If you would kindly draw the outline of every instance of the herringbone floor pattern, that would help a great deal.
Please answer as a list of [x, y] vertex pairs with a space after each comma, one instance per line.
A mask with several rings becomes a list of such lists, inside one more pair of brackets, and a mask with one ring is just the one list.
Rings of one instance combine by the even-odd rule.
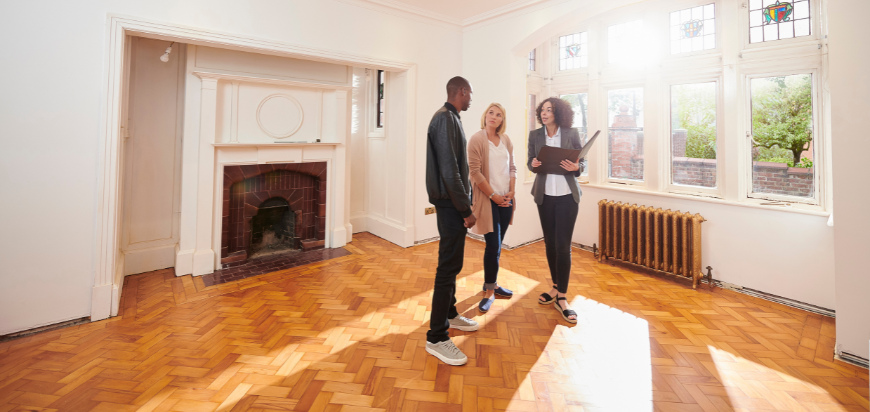
[[471, 359], [462, 367], [446, 367], [424, 351], [438, 243], [402, 249], [369, 234], [358, 234], [347, 248], [353, 255], [209, 288], [190, 276], [176, 278], [170, 269], [126, 278], [121, 314], [116, 318], [0, 343], [0, 411], [460, 411], [757, 411], [864, 411], [868, 409], [868, 371], [833, 360], [834, 320], [727, 291], [692, 290], [687, 284], [596, 262], [588, 252], [575, 251], [570, 296], [580, 321], [570, 327], [551, 306], [537, 305], [536, 296], [550, 287], [542, 243], [503, 253], [500, 283], [516, 292], [514, 299], [498, 301], [485, 316], [475, 309], [481, 294], [483, 244], [470, 240], [457, 293], [461, 310], [484, 326], [475, 333], [456, 333], [453, 338]]

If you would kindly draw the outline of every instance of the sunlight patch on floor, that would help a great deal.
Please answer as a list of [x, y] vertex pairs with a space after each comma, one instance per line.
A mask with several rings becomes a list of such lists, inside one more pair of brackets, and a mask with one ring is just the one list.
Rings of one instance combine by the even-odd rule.
[[[760, 408], [781, 410], [802, 411], [820, 410], [836, 412], [849, 410], [841, 406], [837, 400], [822, 388], [794, 377], [783, 371], [777, 369], [777, 365], [765, 366], [735, 355], [724, 350], [708, 345], [708, 350], [714, 362], [701, 362], [725, 387], [732, 405], [737, 406], [753, 403]], [[815, 401], [811, 403], [796, 400], [789, 392], [805, 394], [810, 392]]]
[[[596, 410], [631, 411], [653, 411], [649, 326], [647, 321], [582, 296], [575, 296], [570, 304], [578, 314], [578, 324], [570, 326], [565, 322], [560, 321], [546, 346], [544, 354], [532, 369], [532, 373], [537, 373], [535, 380], [546, 379], [550, 398], [554, 405], [562, 404], [567, 411], [572, 404]], [[531, 385], [531, 374], [524, 379]], [[550, 374], [548, 379], [543, 374]]]

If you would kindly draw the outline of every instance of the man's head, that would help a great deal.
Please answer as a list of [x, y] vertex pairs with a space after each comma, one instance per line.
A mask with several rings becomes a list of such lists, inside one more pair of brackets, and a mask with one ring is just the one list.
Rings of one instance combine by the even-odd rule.
[[468, 81], [462, 77], [456, 76], [449, 80], [446, 87], [447, 93], [447, 101], [455, 106], [458, 111], [466, 111], [470, 106], [473, 92], [472, 87]]

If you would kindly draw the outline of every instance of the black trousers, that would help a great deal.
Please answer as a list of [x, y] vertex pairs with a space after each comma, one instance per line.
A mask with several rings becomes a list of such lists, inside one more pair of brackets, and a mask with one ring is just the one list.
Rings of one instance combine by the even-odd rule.
[[493, 221], [493, 231], [484, 235], [486, 245], [483, 260], [485, 282], [484, 286], [486, 290], [490, 290], [494, 289], [497, 282], [497, 276], [499, 269], [500, 254], [502, 247], [502, 243], [511, 220], [513, 213], [513, 207], [500, 207], [490, 199]]
[[464, 220], [458, 211], [452, 207], [436, 207], [437, 223], [440, 237], [438, 262], [433, 293], [432, 308], [430, 322], [430, 329], [427, 333], [427, 341], [431, 343], [438, 343], [449, 339], [448, 329], [449, 325], [448, 320], [458, 316], [458, 312], [455, 306], [456, 302], [455, 293], [457, 276], [463, 268], [464, 249], [467, 230], [464, 225]]
[[573, 195], [569, 194], [562, 196], [544, 196], [543, 205], [538, 205], [538, 209], [543, 231], [547, 258], [553, 284], [557, 285], [557, 290], [561, 293], [567, 293], [571, 266], [571, 241], [579, 207], [578, 203], [574, 201]]

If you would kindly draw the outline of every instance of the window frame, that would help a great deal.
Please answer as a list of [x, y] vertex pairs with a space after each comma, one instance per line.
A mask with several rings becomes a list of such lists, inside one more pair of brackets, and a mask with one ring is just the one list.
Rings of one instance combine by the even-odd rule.
[[[720, 0], [692, 0], [694, 1], [676, 2], [674, 4], [680, 4], [676, 10], [665, 12], [665, 23], [663, 39], [667, 46], [662, 50], [663, 60], [677, 60], [685, 58], [709, 55], [716, 55], [722, 53], [722, 40], [721, 31], [722, 27], [721, 20], [722, 5]], [[715, 12], [714, 22], [715, 30], [715, 47], [711, 49], [702, 50], [683, 53], [671, 54], [670, 49], [670, 13], [700, 6], [705, 6], [713, 3]]]
[[822, 9], [822, 5], [823, 0], [810, 0], [810, 26], [811, 34], [807, 36], [796, 37], [769, 41], [764, 41], [757, 43], [750, 43], [749, 7], [748, 0], [745, 0], [745, 6], [740, 6], [738, 19], [740, 30], [740, 39], [742, 50], [751, 51], [760, 49], [775, 48], [777, 49], [793, 45], [819, 42], [823, 38], [820, 34], [822, 30], [821, 21], [823, 19]]
[[[621, 10], [590, 18], [549, 38], [550, 46], [538, 45], [538, 72], [527, 75], [527, 94], [536, 93], [539, 100], [547, 96], [580, 93], [588, 94], [588, 126], [591, 130], [609, 130], [608, 94], [612, 89], [641, 88], [646, 94], [644, 101], [644, 164], [643, 181], [609, 177], [609, 153], [607, 144], [596, 144], [589, 156], [587, 185], [598, 188], [748, 207], [825, 216], [832, 211], [830, 117], [829, 93], [825, 90], [828, 73], [826, 58], [827, 40], [822, 32], [828, 24], [824, 11], [828, 0], [811, 0], [811, 32], [809, 36], [749, 44], [749, 7], [717, 0], [673, 0], [664, 12], [661, 3], [632, 5], [627, 12]], [[791, 75], [808, 73], [812, 76], [814, 191], [813, 198], [752, 193], [751, 145], [744, 133], [751, 132], [751, 78]], [[717, 158], [716, 189], [673, 184], [673, 161], [671, 151], [671, 86], [681, 84], [712, 82], [717, 82]], [[673, 11], [713, 3], [716, 9], [717, 48], [671, 55], [669, 39], [669, 15]], [[649, 63], [637, 65], [610, 64], [608, 60], [610, 39], [608, 31], [609, 26], [639, 19], [645, 22], [643, 33], [649, 40]], [[587, 31], [588, 67], [558, 71], [558, 36]]]
[[[663, 97], [662, 104], [666, 104], [665, 116], [666, 120], [662, 125], [663, 132], [659, 136], [666, 136], [660, 142], [659, 153], [667, 153], [663, 158], [661, 176], [665, 177], [664, 183], [665, 191], [669, 193], [707, 196], [724, 199], [724, 161], [726, 149], [724, 139], [720, 138], [724, 135], [725, 128], [723, 120], [724, 116], [724, 79], [720, 71], [718, 74], [674, 77], [673, 79], [663, 81]], [[673, 140], [671, 120], [673, 112], [671, 90], [673, 86], [696, 84], [702, 83], [715, 83], [716, 97], [716, 172], [716, 186], [711, 188], [674, 183], [673, 169], [672, 138]]]
[[531, 52], [529, 52], [528, 62], [528, 66], [533, 66], [533, 68], [529, 68], [527, 72], [534, 73], [538, 72], [537, 68], [538, 68], [538, 60], [537, 49], [539, 48], [535, 47]]
[[[629, 185], [635, 187], [649, 188], [648, 162], [646, 156], [648, 139], [647, 128], [644, 124], [644, 135], [643, 139], [644, 153], [644, 167], [642, 180], [638, 180], [610, 177], [610, 153], [608, 149], [608, 144], [609, 136], [605, 133], [603, 142], [602, 151], [604, 155], [600, 167], [602, 177], [600, 180], [609, 185]], [[610, 124], [609, 121], [609, 92], [613, 90], [639, 88], [643, 90], [644, 116], [650, 101], [645, 77], [644, 79], [634, 79], [626, 81], [609, 83], [602, 83], [600, 86], [602, 93], [600, 98], [600, 102], [602, 110], [600, 110], [604, 124], [600, 130], [609, 133]]]
[[[383, 129], [386, 118], [386, 112], [384, 106], [383, 108], [380, 94], [381, 76], [383, 73], [383, 83], [384, 87], [383, 96], [383, 104], [386, 103], [386, 71], [379, 69], [375, 71], [374, 89], [375, 99], [375, 108], [374, 112], [375, 118], [374, 122], [375, 124], [375, 129]], [[384, 114], [384, 118], [382, 123], [380, 115], [383, 111]]]
[[[594, 55], [591, 46], [592, 40], [590, 26], [575, 26], [569, 30], [563, 31], [550, 39], [548, 50], [552, 57], [549, 58], [550, 64], [550, 72], [552, 78], [561, 78], [588, 73], [592, 64], [592, 60]], [[571, 69], [560, 70], [559, 47], [559, 41], [560, 37], [571, 35], [580, 33], [586, 33], [587, 41], [587, 63], [586, 67], [575, 68]]]
[[[744, 73], [742, 80], [744, 93], [744, 106], [743, 110], [745, 134], [740, 150], [740, 156], [743, 160], [740, 173], [745, 183], [743, 195], [749, 201], [764, 203], [771, 202], [799, 205], [803, 207], [824, 208], [824, 200], [825, 190], [822, 186], [826, 176], [826, 137], [823, 133], [824, 128], [822, 124], [821, 110], [823, 110], [820, 99], [820, 66], [803, 66], [797, 65], [791, 68], [773, 68]], [[804, 197], [762, 193], [753, 193], [751, 142], [752, 126], [751, 79], [796, 75], [811, 74], [811, 84], [813, 135], [812, 145], [813, 155], [813, 197]]]
[[[575, 94], [586, 94], [587, 100], [587, 111], [586, 115], [587, 121], [587, 138], [591, 138], [590, 131], [595, 130], [593, 127], [594, 121], [592, 115], [592, 111], [589, 107], [592, 98], [592, 94], [590, 93], [588, 85], [579, 88], [577, 87], [567, 87], [563, 89], [554, 89], [554, 96], [560, 98], [564, 95]], [[591, 150], [587, 156], [586, 163], [586, 168], [579, 177], [589, 181], [590, 171], [593, 167], [592, 165], [593, 155]]]

